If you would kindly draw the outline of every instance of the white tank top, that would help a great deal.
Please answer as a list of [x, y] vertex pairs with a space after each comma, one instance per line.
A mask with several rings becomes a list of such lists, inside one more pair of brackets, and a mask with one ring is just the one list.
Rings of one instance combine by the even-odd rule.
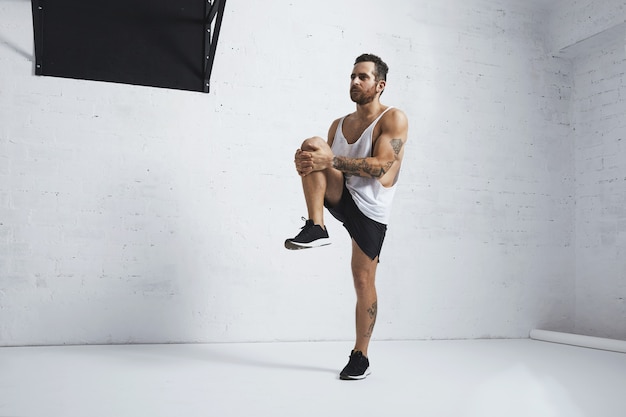
[[[398, 175], [394, 180], [392, 187], [384, 187], [378, 179], [351, 175], [345, 175], [347, 188], [351, 194], [357, 206], [367, 217], [380, 223], [387, 224], [390, 217], [392, 202], [395, 192]], [[341, 118], [336, 131], [331, 149], [336, 156], [342, 156], [352, 158], [364, 158], [372, 156], [373, 131], [377, 123], [384, 114], [393, 107], [389, 107], [371, 123], [357, 140], [354, 144], [349, 144], [343, 134], [342, 128], [345, 117]]]

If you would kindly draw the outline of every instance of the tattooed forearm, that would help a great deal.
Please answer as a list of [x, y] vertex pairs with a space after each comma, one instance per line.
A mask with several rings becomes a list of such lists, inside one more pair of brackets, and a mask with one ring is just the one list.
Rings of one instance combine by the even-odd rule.
[[368, 314], [371, 321], [367, 332], [364, 337], [371, 337], [376, 322], [377, 314], [377, 301], [375, 301], [370, 308], [367, 309]]
[[349, 175], [358, 175], [364, 164], [365, 160], [363, 159], [350, 159], [343, 157], [335, 156], [333, 159], [333, 167]]
[[363, 176], [369, 176], [375, 178], [381, 178], [391, 167], [395, 161], [390, 161], [383, 165], [371, 164], [368, 160], [369, 158], [350, 158], [335, 156], [333, 160], [333, 167], [343, 172], [348, 175]]
[[339, 156], [335, 156], [332, 162], [332, 166], [337, 169], [348, 175], [362, 176], [366, 176], [374, 178], [381, 178], [390, 170], [392, 166], [398, 159], [403, 146], [403, 140], [396, 138], [389, 141], [394, 153], [394, 157], [391, 161], [383, 162], [376, 158], [350, 158]]

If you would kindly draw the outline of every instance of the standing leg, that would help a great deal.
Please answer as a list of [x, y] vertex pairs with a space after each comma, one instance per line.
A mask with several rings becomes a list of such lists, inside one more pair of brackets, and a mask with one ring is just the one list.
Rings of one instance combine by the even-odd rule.
[[351, 264], [355, 290], [357, 298], [356, 309], [356, 338], [354, 350], [362, 352], [365, 357], [367, 357], [369, 344], [377, 318], [377, 294], [375, 284], [375, 278], [378, 262], [378, 258], [372, 259], [361, 250], [354, 240], [352, 242], [352, 260]]
[[348, 380], [356, 380], [365, 378], [370, 372], [369, 366], [368, 351], [369, 344], [376, 321], [377, 313], [377, 297], [375, 285], [375, 278], [378, 261], [378, 256], [373, 260], [366, 255], [353, 240], [352, 243], [352, 271], [357, 299], [355, 315], [356, 327], [356, 338], [354, 348], [350, 356], [350, 360], [344, 369], [340, 372], [340, 378]]

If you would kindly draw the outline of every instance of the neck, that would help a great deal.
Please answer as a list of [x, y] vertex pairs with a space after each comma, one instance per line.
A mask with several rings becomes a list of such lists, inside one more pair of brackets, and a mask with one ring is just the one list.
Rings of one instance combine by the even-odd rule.
[[356, 115], [361, 118], [368, 119], [375, 115], [377, 116], [382, 110], [384, 106], [380, 102], [378, 98], [377, 98], [366, 104], [356, 104]]

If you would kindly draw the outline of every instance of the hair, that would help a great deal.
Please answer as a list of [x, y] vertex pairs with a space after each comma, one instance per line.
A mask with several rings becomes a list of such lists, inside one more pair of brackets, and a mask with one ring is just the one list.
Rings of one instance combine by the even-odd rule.
[[375, 55], [371, 54], [362, 54], [356, 58], [354, 65], [363, 62], [373, 62], [375, 65], [374, 75], [376, 81], [385, 80], [386, 82], [387, 74], [389, 69], [387, 64], [379, 57]]

